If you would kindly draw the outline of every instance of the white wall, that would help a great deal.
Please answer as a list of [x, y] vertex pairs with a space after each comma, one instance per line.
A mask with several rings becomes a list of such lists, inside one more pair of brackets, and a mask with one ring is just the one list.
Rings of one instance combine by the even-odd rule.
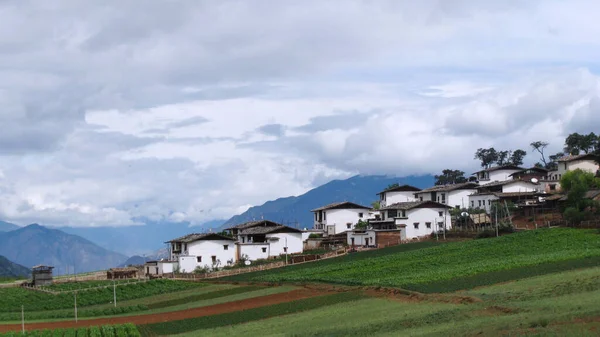
[[376, 244], [375, 240], [376, 238], [375, 231], [371, 230], [366, 230], [368, 231], [358, 233], [352, 232], [347, 232], [347, 244], [351, 246], [352, 244], [352, 238], [354, 238], [354, 245], [357, 246], [364, 246], [366, 242], [365, 238], [368, 238], [368, 241], [369, 245], [374, 245]]
[[533, 192], [539, 189], [540, 191], [543, 187], [541, 185], [537, 185], [530, 182], [524, 181], [516, 181], [513, 183], [502, 186], [502, 192], [504, 193], [525, 192]]
[[[266, 237], [269, 242], [270, 246], [270, 256], [277, 256], [285, 254], [284, 248], [287, 240], [288, 254], [297, 253], [303, 253], [302, 233], [276, 233], [274, 234], [267, 234]], [[280, 240], [271, 240], [277, 238]]]
[[521, 171], [519, 170], [497, 170], [495, 171], [489, 172], [490, 181], [503, 181], [512, 180], [511, 174]]
[[583, 170], [589, 172], [596, 173], [596, 172], [599, 168], [599, 167], [595, 162], [588, 160], [574, 160], [576, 161], [569, 162], [568, 165], [568, 170], [582, 169]]
[[487, 194], [489, 195], [472, 195], [470, 196], [469, 207], [484, 209], [489, 213], [491, 208], [491, 202], [492, 202], [499, 199], [499, 198], [492, 194]]
[[[451, 219], [448, 211], [444, 208], [415, 208], [407, 211], [406, 214], [408, 219], [396, 219], [396, 225], [406, 225], [406, 238], [410, 239], [418, 237], [426, 236], [438, 229], [437, 222], [444, 222], [445, 220], [446, 229], [451, 229]], [[431, 223], [431, 228], [427, 228], [426, 224], [427, 222]], [[414, 223], [419, 223], [418, 229], [414, 228]], [[443, 212], [440, 218], [439, 212]], [[443, 227], [439, 227], [440, 231]]]
[[[255, 243], [253, 244], [237, 244], [237, 246], [240, 251], [240, 256], [246, 255], [250, 261], [254, 261], [260, 259], [267, 259], [269, 256], [269, 243]], [[264, 247], [264, 252], [263, 250]]]
[[[422, 201], [431, 201], [431, 192], [429, 192], [421, 193], [417, 192], [416, 197], [417, 200], [421, 200], [419, 199], [422, 198]], [[435, 201], [434, 199], [433, 201]]]
[[450, 191], [447, 197], [446, 204], [451, 207], [459, 206], [460, 208], [467, 207], [468, 209], [469, 200], [469, 196], [477, 191], [476, 189], [469, 189], [465, 190], [460, 190]]
[[[390, 205], [395, 203], [404, 202], [416, 201], [417, 200], [414, 195], [415, 191], [390, 191], [392, 192], [387, 192], [383, 194], [385, 197], [385, 203], [383, 204], [387, 205]], [[383, 207], [384, 205], [381, 205]]]
[[179, 258], [180, 273], [190, 273], [194, 271], [198, 265], [197, 260], [195, 256], [186, 256], [180, 255]]
[[[330, 210], [325, 210], [326, 218], [321, 222], [327, 226], [335, 226], [335, 234], [347, 231], [348, 230], [353, 229], [357, 222], [361, 219], [366, 221], [369, 216], [369, 209], [332, 209]], [[350, 228], [346, 228], [348, 223], [352, 223], [351, 224]], [[359, 217], [360, 213], [362, 213], [363, 217]]]
[[172, 273], [176, 267], [174, 267], [178, 264], [175, 262], [165, 262], [159, 261], [158, 264], [158, 273], [161, 275], [167, 273]]
[[[188, 252], [187, 256], [193, 258], [193, 262], [187, 261], [190, 259], [186, 258], [184, 263], [182, 263], [182, 257], [186, 257], [183, 255], [179, 257], [181, 268], [180, 272], [191, 272], [198, 266], [211, 268], [213, 265], [212, 256], [215, 256], [217, 261], [220, 261], [219, 267], [223, 267], [232, 262], [235, 263], [236, 257], [236, 251], [234, 241], [230, 240], [200, 240], [193, 242], [187, 244]], [[201, 261], [197, 262], [197, 257], [201, 257]], [[223, 249], [226, 244], [228, 246], [227, 250]], [[190, 271], [189, 269], [193, 264], [193, 268]]]

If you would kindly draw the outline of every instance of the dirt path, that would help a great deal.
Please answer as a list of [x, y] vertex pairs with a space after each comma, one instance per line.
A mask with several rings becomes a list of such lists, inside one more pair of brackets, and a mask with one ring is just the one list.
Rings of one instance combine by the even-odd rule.
[[[325, 295], [328, 292], [309, 289], [297, 289], [289, 292], [258, 297], [237, 301], [179, 311], [151, 314], [133, 316], [80, 320], [79, 322], [69, 321], [47, 322], [25, 324], [25, 330], [49, 329], [83, 327], [95, 326], [109, 324], [117, 324], [132, 323], [138, 325], [180, 320], [185, 319], [226, 313], [244, 310], [293, 301], [303, 299]], [[21, 324], [0, 325], [0, 332], [17, 331], [21, 330]]]

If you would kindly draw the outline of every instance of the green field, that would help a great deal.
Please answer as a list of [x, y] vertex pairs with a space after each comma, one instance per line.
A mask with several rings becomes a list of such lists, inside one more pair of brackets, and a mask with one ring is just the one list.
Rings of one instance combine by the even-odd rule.
[[[493, 238], [450, 243], [429, 247], [424, 243], [409, 244], [375, 251], [368, 259], [361, 253], [302, 265], [232, 276], [224, 279], [233, 281], [280, 282], [302, 283], [307, 282], [316, 282], [336, 284], [399, 287], [412, 290], [428, 292], [451, 291], [495, 283], [495, 278], [509, 270], [521, 269], [507, 280], [546, 273], [541, 266], [535, 274], [530, 272], [531, 267], [547, 265], [546, 269], [551, 272], [594, 265], [600, 263], [600, 236], [595, 230], [579, 230], [564, 228], [556, 228], [524, 232]], [[563, 262], [563, 267], [558, 270], [551, 270], [552, 265], [557, 262]]]
[[121, 325], [110, 325], [87, 327], [49, 330], [40, 330], [26, 331], [24, 335], [20, 332], [10, 332], [4, 334], [0, 333], [0, 337], [15, 337], [19, 336], [34, 337], [111, 337], [139, 337], [140, 334], [136, 326], [132, 324], [125, 324]]

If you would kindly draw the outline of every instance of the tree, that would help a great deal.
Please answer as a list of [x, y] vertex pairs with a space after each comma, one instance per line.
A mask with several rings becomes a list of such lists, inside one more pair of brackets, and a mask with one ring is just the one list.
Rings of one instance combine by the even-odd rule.
[[496, 163], [500, 166], [506, 165], [508, 162], [508, 160], [511, 155], [511, 151], [499, 151], [498, 154], [497, 161]]
[[582, 137], [583, 136], [578, 133], [572, 133], [566, 138], [564, 152], [571, 155], [579, 155], [581, 151], [581, 141]]
[[545, 148], [550, 144], [548, 142], [540, 141], [535, 141], [530, 144], [533, 150], [538, 152], [541, 156], [541, 162], [543, 165], [542, 167], [546, 168], [548, 167], [548, 163], [545, 156], [544, 152]]
[[594, 132], [590, 133], [591, 134], [581, 136], [580, 141], [580, 148], [585, 154], [589, 154], [589, 153], [594, 151], [597, 146], [598, 140], [598, 136], [596, 136]]
[[365, 221], [361, 219], [359, 219], [359, 220], [355, 226], [355, 229], [367, 229], [368, 227], [368, 221]]
[[397, 183], [392, 183], [394, 184], [389, 184], [386, 188], [386, 190], [394, 188], [399, 187], [399, 184]]
[[520, 149], [516, 149], [511, 155], [508, 163], [516, 166], [520, 166], [523, 165], [523, 160], [527, 153], [526, 151]]
[[596, 177], [594, 174], [580, 169], [566, 172], [562, 177], [560, 181], [561, 188], [567, 193], [567, 200], [566, 207], [563, 213], [564, 217], [569, 221], [576, 223], [581, 222], [585, 217], [586, 210], [590, 208], [597, 208], [598, 203], [585, 197], [588, 190], [595, 188], [600, 188], [600, 178]]
[[444, 169], [441, 175], [435, 175], [435, 185], [444, 185], [462, 183], [467, 182], [467, 178], [464, 176], [465, 172], [458, 170]]
[[486, 168], [490, 168], [492, 164], [496, 163], [498, 160], [498, 153], [494, 148], [482, 149], [484, 148], [479, 148], [476, 152], [474, 158], [475, 159], [477, 159], [481, 161], [481, 167]]
[[379, 210], [380, 208], [380, 201], [378, 200], [379, 201], [375, 201], [371, 203], [372, 208], [376, 210]]
[[549, 161], [547, 167], [546, 165], [546, 169], [551, 170], [556, 170], [558, 167], [558, 160], [562, 157], [564, 157], [564, 153], [562, 152], [560, 152], [549, 156], [550, 161]]

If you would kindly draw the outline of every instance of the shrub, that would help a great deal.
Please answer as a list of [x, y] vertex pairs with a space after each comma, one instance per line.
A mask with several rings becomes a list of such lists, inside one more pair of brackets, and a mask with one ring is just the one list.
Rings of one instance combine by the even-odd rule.
[[495, 237], [496, 235], [495, 231], [490, 229], [485, 229], [485, 230], [478, 234], [476, 238], [479, 239], [484, 238], [488, 238]]

